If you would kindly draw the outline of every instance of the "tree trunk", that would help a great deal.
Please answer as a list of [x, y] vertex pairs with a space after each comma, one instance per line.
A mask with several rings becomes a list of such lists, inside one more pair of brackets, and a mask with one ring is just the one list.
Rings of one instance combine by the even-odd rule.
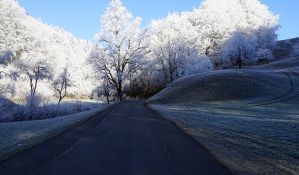
[[117, 89], [118, 97], [120, 102], [123, 101], [123, 96], [122, 87], [122, 83], [123, 82], [119, 81], [119, 85]]
[[123, 101], [122, 92], [122, 90], [120, 89], [117, 90], [119, 101]]
[[117, 94], [119, 101], [122, 101], [122, 92], [120, 88], [117, 88]]
[[59, 115], [60, 105], [62, 100], [63, 99], [59, 98], [58, 105], [56, 111], [56, 115]]
[[62, 99], [63, 98], [60, 98], [58, 102], [58, 107], [59, 109]]
[[237, 61], [239, 69], [242, 69], [242, 59], [240, 58], [239, 57]]
[[173, 73], [171, 71], [170, 78], [170, 82], [168, 83], [173, 83], [174, 82]]
[[106, 98], [108, 104], [110, 104], [110, 100], [108, 95]]

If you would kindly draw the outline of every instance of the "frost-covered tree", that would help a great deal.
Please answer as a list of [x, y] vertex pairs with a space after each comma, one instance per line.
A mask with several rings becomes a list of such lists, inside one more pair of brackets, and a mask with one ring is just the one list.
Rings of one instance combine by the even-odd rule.
[[266, 5], [262, 4], [259, 0], [204, 0], [200, 7], [188, 13], [189, 19], [196, 31], [197, 45], [201, 54], [204, 54], [212, 58], [215, 63], [220, 64], [222, 63], [222, 55], [225, 46], [237, 31], [242, 31], [246, 37], [250, 37], [251, 45], [253, 45], [257, 54], [257, 61], [260, 53], [264, 58], [266, 50], [273, 50], [276, 39], [276, 32], [278, 28], [278, 17], [271, 13]]
[[38, 85], [41, 80], [47, 79], [51, 79], [53, 75], [52, 72], [52, 68], [50, 62], [51, 58], [46, 58], [47, 54], [44, 54], [44, 48], [45, 50], [43, 43], [39, 42], [32, 41], [31, 45], [27, 46], [25, 46], [29, 49], [22, 53], [21, 57], [14, 61], [14, 65], [17, 69], [18, 74], [23, 78], [29, 82], [30, 91], [29, 102], [28, 106], [33, 107], [34, 105], [34, 101], [37, 90]]
[[232, 62], [239, 67], [240, 70], [242, 67], [243, 62], [254, 62], [256, 57], [256, 54], [254, 50], [254, 47], [251, 42], [249, 38], [248, 38], [241, 32], [236, 32], [232, 37], [227, 43], [225, 46], [224, 51], [224, 58], [227, 59], [228, 62]]
[[14, 88], [12, 84], [10, 83], [3, 83], [1, 80], [0, 85], [0, 97], [7, 96], [7, 95], [12, 93], [14, 92]]
[[71, 87], [72, 83], [71, 85], [70, 75], [67, 68], [64, 68], [63, 72], [55, 79], [53, 80], [52, 85], [52, 86], [56, 92], [56, 96], [58, 97], [58, 109], [60, 106], [60, 104], [63, 99], [68, 95], [68, 88]]
[[201, 63], [201, 59], [205, 57], [200, 55], [196, 46], [196, 32], [193, 26], [188, 20], [188, 15], [184, 14], [171, 13], [166, 18], [154, 21], [150, 24], [149, 30], [151, 35], [150, 40], [150, 48], [151, 54], [149, 55], [153, 60], [153, 64], [156, 64], [156, 68], [164, 75], [164, 78], [167, 83], [171, 83], [178, 78], [182, 76], [188, 75], [192, 72], [194, 73], [198, 72], [202, 72], [203, 66], [199, 66]]
[[9, 74], [4, 71], [0, 70], [0, 78], [2, 78], [6, 76], [11, 76]]
[[[31, 57], [32, 61], [42, 61], [46, 59], [49, 64], [52, 68], [52, 73], [56, 78], [61, 73], [66, 65], [69, 65], [68, 69], [71, 79], [75, 86], [69, 87], [69, 93], [77, 97], [88, 96], [94, 87], [93, 78], [91, 68], [87, 63], [87, 58], [92, 47], [92, 44], [86, 41], [76, 38], [71, 34], [58, 27], [48, 25], [28, 15], [24, 9], [14, 0], [0, 0], [0, 70], [5, 67], [10, 67], [9, 71], [16, 72], [17, 69], [11, 65], [25, 54], [35, 52], [40, 52], [38, 56]], [[24, 92], [23, 88], [27, 83], [22, 77], [15, 80], [14, 82], [16, 89], [16, 96], [23, 97], [26, 92]], [[46, 81], [41, 81], [39, 84], [43, 86], [43, 95], [52, 96], [54, 92], [51, 87], [51, 83]], [[33, 47], [33, 43], [42, 43], [43, 48], [38, 51]]]
[[[164, 18], [152, 22], [146, 31], [140, 28], [141, 19], [133, 17], [131, 13], [123, 6], [120, 0], [111, 0], [106, 12], [101, 19], [101, 30], [97, 35], [97, 43], [93, 44], [75, 37], [71, 34], [58, 27], [48, 25], [28, 15], [24, 9], [14, 0], [0, 0], [0, 70], [7, 72], [22, 72], [20, 77], [10, 82], [8, 77], [0, 79], [0, 84], [4, 86], [11, 84], [15, 88], [16, 96], [23, 97], [25, 92], [23, 87], [28, 84], [29, 77], [24, 71], [26, 61], [36, 67], [42, 66], [51, 67], [51, 72], [54, 77], [58, 77], [67, 65], [68, 67], [69, 78], [73, 85], [68, 88], [68, 93], [77, 97], [88, 96], [98, 83], [94, 81], [95, 77], [91, 70], [93, 65], [98, 77], [107, 77], [109, 83], [117, 91], [119, 99], [122, 100], [124, 87], [150, 87], [173, 82], [177, 78], [188, 75], [205, 72], [213, 68], [211, 60], [216, 64], [221, 64], [229, 59], [230, 64], [235, 63], [238, 53], [242, 56], [243, 62], [256, 61], [260, 59], [271, 59], [276, 37], [276, 33], [278, 26], [278, 18], [270, 12], [267, 7], [258, 0], [204, 0], [200, 7], [190, 12], [171, 14]], [[52, 96], [55, 92], [51, 86], [51, 82], [42, 80], [39, 76], [38, 82], [40, 91], [47, 96]], [[241, 41], [235, 39], [239, 31], [243, 31]], [[247, 46], [241, 51], [237, 46]], [[88, 62], [93, 64], [86, 64], [89, 57]]]
[[13, 79], [12, 75], [4, 71], [1, 71], [0, 69], [0, 97], [7, 96], [9, 94], [13, 94], [15, 90], [15, 88], [12, 82], [12, 77]]
[[111, 85], [107, 79], [104, 79], [104, 80], [101, 86], [97, 87], [95, 90], [96, 93], [98, 97], [104, 96], [108, 104], [110, 104], [111, 98], [114, 94], [114, 87]]
[[7, 66], [6, 63], [1, 63], [0, 61], [0, 97], [7, 97], [13, 95], [15, 92], [15, 87], [13, 82], [16, 80], [17, 76], [16, 72], [11, 72], [10, 70], [10, 66]]
[[101, 31], [97, 34], [96, 38], [98, 42], [97, 46], [93, 50], [90, 57], [90, 62], [93, 66], [97, 73], [107, 78], [108, 82], [117, 90], [118, 97], [121, 102], [123, 99], [123, 88], [125, 80], [130, 76], [130, 74], [140, 66], [140, 62], [141, 58], [145, 51], [144, 40], [144, 31], [140, 29], [141, 18], [134, 18], [130, 12], [125, 8], [120, 0], [111, 0], [111, 1], [105, 13], [101, 18]]
[[[30, 91], [30, 95], [31, 99], [34, 99], [38, 85], [38, 82], [41, 80], [46, 79], [50, 79], [52, 76], [51, 71], [48, 64], [46, 62], [40, 61], [34, 63], [30, 63], [22, 61], [18, 61], [16, 64], [16, 66], [19, 70], [22, 75], [25, 75], [26, 79], [30, 80], [29, 81]], [[30, 102], [29, 106], [33, 106], [33, 101], [30, 101]]]
[[187, 51], [186, 38], [181, 33], [180, 27], [186, 26], [184, 25], [180, 25], [179, 22], [180, 16], [177, 14], [170, 14], [165, 19], [157, 20], [152, 22], [150, 27], [151, 37], [150, 43], [151, 57], [155, 57], [156, 64], [160, 65], [162, 72], [167, 83], [172, 83], [175, 79], [179, 77], [181, 73], [183, 62], [185, 56]]
[[201, 56], [200, 56], [196, 59], [193, 58], [195, 57], [191, 57], [187, 58], [187, 60], [184, 66], [184, 75], [186, 76], [190, 75], [199, 74], [207, 73], [213, 70], [214, 69], [214, 65], [210, 57], [203, 55]]
[[10, 58], [14, 55], [15, 55], [17, 51], [22, 50], [25, 45], [27, 39], [30, 38], [30, 34], [26, 28], [24, 18], [24, 14], [26, 14], [25, 10], [19, 6], [17, 2], [12, 0], [1, 0], [0, 3], [0, 57], [2, 57], [6, 56], [6, 58]]

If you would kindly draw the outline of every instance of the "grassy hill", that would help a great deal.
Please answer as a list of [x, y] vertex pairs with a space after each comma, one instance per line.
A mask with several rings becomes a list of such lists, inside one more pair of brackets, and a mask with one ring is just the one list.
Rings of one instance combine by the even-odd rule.
[[278, 41], [277, 43], [277, 47], [274, 51], [274, 56], [276, 59], [287, 58], [291, 57], [292, 56], [293, 48], [294, 44], [299, 42], [299, 37], [291, 39], [290, 39]]
[[148, 100], [149, 105], [167, 118], [173, 121], [196, 139], [202, 144], [220, 161], [236, 174], [244, 175], [259, 174], [270, 174], [274, 175], [287, 174], [299, 174], [299, 154], [298, 150], [299, 146], [299, 126], [299, 57], [286, 58], [264, 65], [249, 67], [243, 70], [223, 70], [211, 72], [206, 74], [196, 75], [180, 79], [167, 87], [157, 95]]

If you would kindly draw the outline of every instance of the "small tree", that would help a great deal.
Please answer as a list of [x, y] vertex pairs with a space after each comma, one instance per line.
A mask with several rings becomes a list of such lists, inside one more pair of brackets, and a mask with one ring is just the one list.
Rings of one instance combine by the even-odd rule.
[[58, 103], [58, 109], [60, 106], [61, 102], [67, 95], [67, 88], [71, 86], [70, 75], [67, 68], [64, 68], [63, 72], [53, 81], [52, 86], [54, 89], [58, 98], [59, 98]]
[[249, 39], [249, 38], [245, 37], [247, 36], [241, 32], [236, 32], [233, 36], [226, 44], [224, 50], [224, 59], [228, 60], [228, 62], [236, 63], [235, 64], [239, 67], [237, 68], [242, 69], [243, 62], [249, 62], [254, 61], [254, 60], [256, 56], [256, 51]]
[[104, 81], [102, 85], [96, 89], [97, 96], [99, 97], [103, 96], [105, 97], [108, 104], [110, 104], [111, 98], [113, 95], [113, 86], [111, 86], [111, 85], [105, 78]]
[[50, 66], [46, 61], [42, 61], [32, 62], [27, 59], [22, 59], [15, 62], [15, 66], [19, 69], [19, 74], [26, 76], [24, 77], [29, 80], [30, 92], [30, 96], [32, 100], [30, 100], [29, 105], [31, 107], [35, 106], [34, 105], [34, 101], [33, 101], [35, 97], [39, 81], [45, 79], [51, 79], [52, 77], [52, 72]]

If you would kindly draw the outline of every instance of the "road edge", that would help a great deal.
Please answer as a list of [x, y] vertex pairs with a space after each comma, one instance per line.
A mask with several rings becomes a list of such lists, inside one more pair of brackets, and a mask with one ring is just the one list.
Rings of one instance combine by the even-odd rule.
[[[81, 119], [72, 123], [68, 124], [57, 130], [53, 130], [37, 137], [31, 138], [27, 140], [36, 140], [31, 143], [22, 147], [18, 147], [18, 145], [14, 145], [15, 149], [8, 150], [7, 152], [3, 153], [0, 157], [0, 163], [4, 162], [9, 159], [25, 151], [41, 144], [45, 142], [55, 138], [64, 133], [75, 127], [88, 121], [99, 114], [100, 113], [105, 111], [108, 110], [114, 106], [118, 104], [119, 103], [113, 103], [115, 104], [111, 104], [99, 109], [87, 110], [89, 111], [80, 112], [83, 113], [90, 112], [90, 114], [85, 114], [88, 115], [88, 116]], [[79, 113], [75, 113], [77, 114], [81, 114]], [[71, 114], [71, 115], [75, 115], [75, 114]]]
[[188, 133], [184, 128], [174, 121], [169, 119], [163, 114], [159, 111], [156, 109], [152, 107], [152, 105], [147, 102], [143, 103], [150, 109], [157, 113], [159, 115], [164, 119], [172, 123], [173, 124], [188, 136], [190, 137], [200, 145], [203, 149], [207, 151], [210, 156], [214, 159], [224, 168], [232, 174], [235, 174], [235, 171], [229, 167], [224, 164], [226, 163], [220, 160], [222, 159], [218, 159], [216, 155], [209, 149], [203, 144], [194, 136]]

